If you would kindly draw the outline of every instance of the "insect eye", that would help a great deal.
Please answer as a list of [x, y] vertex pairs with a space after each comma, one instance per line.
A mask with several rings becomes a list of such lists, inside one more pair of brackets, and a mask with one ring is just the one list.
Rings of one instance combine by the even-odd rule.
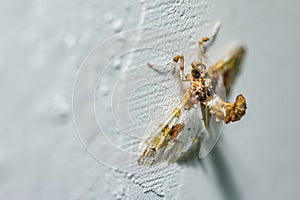
[[199, 78], [200, 77], [200, 73], [198, 69], [193, 68], [191, 71], [191, 73], [194, 79], [195, 78]]

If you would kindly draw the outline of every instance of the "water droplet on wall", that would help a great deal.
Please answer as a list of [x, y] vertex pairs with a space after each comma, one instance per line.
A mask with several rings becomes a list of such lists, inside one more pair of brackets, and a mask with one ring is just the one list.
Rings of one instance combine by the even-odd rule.
[[107, 88], [103, 86], [103, 88], [102, 86], [99, 90], [100, 95], [103, 96], [107, 96], [109, 92]]
[[119, 135], [121, 132], [121, 130], [117, 127], [115, 127], [114, 132], [115, 134]]
[[75, 45], [77, 40], [75, 35], [71, 33], [68, 33], [64, 38], [64, 42], [67, 47], [71, 47]]
[[125, 1], [124, 4], [125, 9], [128, 11], [130, 10], [130, 2], [129, 1]]
[[37, 106], [37, 111], [52, 122], [59, 125], [68, 122], [68, 121], [70, 117], [71, 106], [65, 94], [61, 92], [59, 92], [53, 96], [46, 98], [41, 99], [41, 102], [38, 102], [36, 106]]
[[122, 20], [118, 19], [114, 21], [112, 25], [112, 27], [113, 31], [117, 33], [121, 31], [123, 27], [123, 25]]
[[114, 61], [112, 65], [113, 69], [119, 70], [120, 68], [121, 70], [122, 65], [121, 64], [121, 60], [120, 59], [116, 59], [118, 60]]
[[129, 172], [127, 174], [127, 178], [132, 179], [133, 178], [133, 174]]
[[113, 18], [112, 14], [108, 13], [106, 15], [105, 13], [104, 19], [107, 24], [108, 24], [112, 23], [113, 19]]

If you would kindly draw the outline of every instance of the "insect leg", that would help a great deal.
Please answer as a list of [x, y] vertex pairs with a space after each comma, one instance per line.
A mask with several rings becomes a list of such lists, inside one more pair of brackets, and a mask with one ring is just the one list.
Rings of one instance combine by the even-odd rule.
[[182, 55], [178, 55], [174, 57], [173, 56], [173, 61], [177, 63], [179, 61], [180, 78], [182, 81], [188, 81], [190, 80], [190, 76], [188, 75], [184, 75], [184, 56]]
[[191, 80], [191, 76], [190, 74], [186, 74], [185, 76], [184, 71], [184, 56], [182, 55], [178, 55], [173, 57], [172, 61], [169, 61], [162, 65], [158, 65], [150, 63], [147, 63], [147, 64], [149, 67], [155, 69], [153, 70], [158, 70], [154, 68], [157, 68], [157, 66], [165, 66], [171, 63], [171, 62], [175, 62], [175, 63], [179, 62], [180, 78], [183, 81], [189, 81]]
[[160, 67], [164, 67], [172, 63], [172, 62], [176, 62], [176, 64], [179, 60], [180, 64], [180, 70], [181, 74], [180, 74], [182, 78], [184, 75], [184, 56], [182, 55], [176, 55], [178, 56], [174, 56], [172, 60], [165, 62], [167, 63], [161, 64], [157, 64], [147, 63], [148, 67], [149, 67], [157, 71], [158, 69], [156, 68]]
[[156, 68], [162, 67], [166, 67], [165, 66], [170, 64], [171, 63], [173, 62], [171, 61], [169, 61], [163, 64], [158, 64], [148, 63], [150, 62], [147, 63], [148, 67], [149, 67], [155, 70], [156, 71], [160, 71]]
[[206, 63], [207, 65], [208, 58], [206, 54], [206, 48], [210, 47], [207, 45], [211, 45], [214, 41], [219, 30], [221, 25], [221, 22], [219, 21], [217, 21], [210, 37], [205, 37], [201, 38], [198, 42], [200, 49], [200, 53], [201, 55], [204, 59], [204, 63]]
[[173, 56], [173, 61], [177, 63], [179, 60], [180, 64], [179, 69], [181, 73], [180, 75], [181, 81], [191, 81], [192, 79], [192, 75], [190, 74], [184, 74], [184, 56], [182, 55], [178, 55], [174, 57]]

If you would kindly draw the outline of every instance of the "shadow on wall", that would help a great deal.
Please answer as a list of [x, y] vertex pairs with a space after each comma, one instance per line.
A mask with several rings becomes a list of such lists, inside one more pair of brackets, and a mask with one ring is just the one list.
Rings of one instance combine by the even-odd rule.
[[221, 146], [225, 144], [220, 141], [219, 142], [210, 153], [207, 157], [203, 159], [199, 159], [197, 155], [198, 155], [199, 147], [194, 149], [186, 156], [178, 161], [179, 165], [191, 167], [195, 167], [195, 168], [200, 166], [204, 172], [212, 181], [215, 185], [220, 191], [222, 195], [224, 200], [238, 200], [242, 199], [238, 188], [232, 176], [231, 175], [231, 171], [227, 163], [221, 150]]

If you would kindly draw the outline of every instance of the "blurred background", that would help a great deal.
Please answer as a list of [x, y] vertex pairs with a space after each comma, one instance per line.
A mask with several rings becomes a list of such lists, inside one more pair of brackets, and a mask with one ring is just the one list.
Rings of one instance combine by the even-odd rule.
[[[299, 93], [298, 77], [300, 73], [298, 62], [300, 26], [299, 1], [293, 0], [283, 1], [225, 1], [191, 0], [183, 2], [175, 0], [160, 1], [156, 0], [116, 1], [95, 0], [81, 1], [51, 1], [47, 0], [35, 1], [11, 1], [1, 0], [0, 5], [1, 21], [0, 72], [0, 199], [165, 199], [298, 199], [300, 195], [298, 188], [300, 177], [300, 152], [298, 123], [300, 112], [298, 105]], [[212, 60], [217, 60], [226, 52], [231, 43], [238, 41], [246, 46], [247, 52], [243, 68], [229, 99], [240, 93], [244, 94], [248, 102], [247, 114], [241, 121], [224, 127], [220, 141], [208, 157], [202, 160], [194, 159], [186, 162], [144, 170], [128, 164], [126, 170], [112, 167], [124, 158], [105, 143], [97, 128], [89, 125], [96, 119], [87, 109], [87, 104], [90, 100], [86, 93], [101, 76], [116, 83], [122, 78], [123, 62], [112, 65], [119, 72], [114, 74], [106, 73], [107, 65], [101, 62], [107, 62], [127, 51], [112, 52], [101, 42], [114, 35], [130, 29], [149, 27], [165, 28], [179, 31], [183, 37], [165, 34], [148, 34], [145, 43], [153, 48], [157, 45], [166, 45], [170, 51], [166, 54], [160, 52], [162, 60], [186, 47], [191, 38], [195, 40], [209, 33], [217, 20], [222, 21], [222, 27], [213, 45], [208, 52]], [[104, 101], [111, 88], [96, 88], [96, 113], [110, 113], [109, 108], [111, 101]], [[138, 105], [135, 109], [144, 108], [155, 103], [158, 107], [163, 99], [154, 100], [157, 93], [168, 96], [170, 102], [176, 99], [176, 93], [160, 87], [152, 98], [138, 103], [138, 96], [134, 98]], [[145, 63], [158, 57], [149, 53], [149, 57], [133, 56], [126, 57], [127, 65]], [[87, 76], [81, 80], [87, 86], [76, 91], [76, 79], [85, 65], [91, 66]], [[91, 146], [112, 163], [97, 158], [93, 152], [88, 152]], [[118, 132], [108, 117], [103, 126], [114, 132]], [[93, 48], [99, 60], [85, 60]], [[120, 140], [118, 148], [127, 148], [131, 146], [126, 140]], [[171, 86], [170, 78], [162, 77], [163, 86]], [[126, 84], [117, 83], [111, 87], [128, 88]], [[143, 71], [127, 80], [145, 81], [137, 78]], [[115, 42], [110, 47], [122, 50]], [[83, 133], [75, 116], [85, 128]], [[143, 116], [140, 124], [144, 124], [148, 116]], [[90, 145], [84, 142], [84, 139], [90, 141]], [[114, 109], [119, 111], [117, 102]], [[115, 40], [123, 41], [122, 37]]]

